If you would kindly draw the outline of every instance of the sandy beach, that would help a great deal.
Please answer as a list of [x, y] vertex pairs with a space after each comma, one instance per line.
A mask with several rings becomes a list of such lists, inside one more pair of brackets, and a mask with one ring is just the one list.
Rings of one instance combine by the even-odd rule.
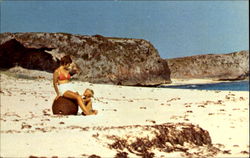
[[214, 147], [219, 150], [215, 152], [207, 151], [207, 148], [197, 147], [191, 147], [187, 149], [189, 155], [182, 151], [167, 152], [156, 147], [152, 147], [150, 151], [156, 157], [249, 157], [249, 92], [227, 91], [188, 90], [180, 89], [119, 86], [112, 85], [94, 84], [77, 81], [72, 82], [81, 95], [85, 88], [92, 88], [95, 92], [95, 98], [93, 101], [93, 107], [99, 111], [98, 115], [86, 116], [82, 116], [80, 110], [78, 116], [57, 116], [52, 114], [51, 106], [56, 95], [53, 88], [52, 81], [44, 78], [30, 79], [18, 78], [5, 74], [1, 74], [1, 89], [0, 93], [1, 99], [1, 157], [112, 157], [118, 157], [120, 151], [120, 157], [144, 157], [125, 149], [112, 147], [110, 144], [114, 143], [115, 138], [121, 138], [129, 140], [136, 139], [136, 137], [145, 137], [149, 138], [154, 136], [154, 130], [157, 125], [164, 125], [170, 123], [175, 123], [183, 126], [191, 124], [196, 125], [209, 132]]

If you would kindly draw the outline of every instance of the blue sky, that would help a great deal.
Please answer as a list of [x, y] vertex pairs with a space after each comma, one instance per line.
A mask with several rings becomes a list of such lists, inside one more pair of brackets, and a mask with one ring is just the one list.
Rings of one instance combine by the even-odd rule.
[[195, 55], [200, 54], [213, 54], [228, 53], [243, 50], [249, 50], [249, 25], [248, 16], [249, 10], [247, 1], [170, 1], [78, 1], [11, 1], [2, 0], [0, 3], [1, 7], [1, 33], [6, 32], [65, 32], [74, 34], [91, 35], [99, 34], [104, 36], [145, 39], [151, 42], [157, 48], [162, 58], [170, 58]]

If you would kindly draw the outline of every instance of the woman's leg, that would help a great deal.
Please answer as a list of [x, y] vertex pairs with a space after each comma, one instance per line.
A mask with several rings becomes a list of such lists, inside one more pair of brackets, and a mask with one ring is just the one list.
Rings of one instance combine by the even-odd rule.
[[77, 100], [78, 104], [82, 110], [85, 115], [89, 115], [90, 113], [88, 109], [87, 109], [83, 103], [83, 101], [82, 97], [78, 94], [74, 92], [70, 91], [66, 91], [63, 95], [65, 97], [71, 99], [73, 99]]

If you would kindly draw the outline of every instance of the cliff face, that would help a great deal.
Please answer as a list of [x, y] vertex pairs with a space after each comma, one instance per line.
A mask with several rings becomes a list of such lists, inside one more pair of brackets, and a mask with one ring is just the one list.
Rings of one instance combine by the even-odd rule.
[[53, 72], [56, 67], [59, 66], [59, 59], [63, 56], [69, 54], [80, 69], [79, 80], [86, 81], [94, 83], [106, 83], [126, 85], [156, 85], [170, 82], [170, 71], [166, 60], [161, 59], [157, 51], [150, 42], [140, 39], [113, 38], [100, 36], [101, 35], [89, 36], [76, 35], [61, 33], [2, 33], [0, 36], [0, 55], [1, 59], [0, 63], [0, 67], [5, 68], [10, 68], [17, 65], [30, 69], [42, 70], [50, 72]]
[[223, 54], [217, 55], [213, 54], [201, 55], [186, 57], [180, 58], [166, 59], [167, 62], [171, 71], [171, 78], [178, 78], [182, 79], [195, 78], [209, 78], [221, 80], [238, 80], [247, 78], [249, 75], [249, 51], [239, 51], [241, 52], [236, 52], [228, 54]]

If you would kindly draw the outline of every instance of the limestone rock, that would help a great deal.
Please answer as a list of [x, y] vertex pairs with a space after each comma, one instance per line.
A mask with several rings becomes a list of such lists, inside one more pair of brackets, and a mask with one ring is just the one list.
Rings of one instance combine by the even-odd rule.
[[51, 54], [45, 53], [43, 52], [46, 50], [53, 50], [49, 48], [38, 48], [40, 49], [32, 48], [25, 48], [21, 43], [14, 39], [11, 39], [0, 46], [0, 58], [1, 56], [0, 67], [3, 68], [11, 68], [15, 66], [20, 66], [24, 68], [44, 71], [51, 72], [59, 66], [59, 60], [53, 60], [53, 56]]
[[249, 77], [249, 51], [239, 51], [241, 52], [236, 52], [228, 54], [214, 54], [200, 55], [187, 57], [168, 59], [165, 60], [167, 61], [171, 72], [171, 78], [187, 79], [192, 78], [209, 78], [221, 80], [241, 80]]
[[16, 65], [31, 69], [36, 69], [51, 72], [59, 65], [60, 58], [65, 55], [71, 55], [72, 59], [79, 67], [79, 74], [78, 78], [82, 81], [85, 81], [95, 83], [103, 83], [125, 85], [144, 85], [149, 86], [162, 84], [170, 82], [170, 71], [166, 60], [161, 59], [158, 52], [150, 42], [142, 39], [117, 38], [111, 37], [104, 37], [100, 35], [90, 36], [66, 34], [67, 33], [2, 33], [0, 36], [0, 55], [1, 59], [0, 63], [0, 67], [10, 68]]
[[64, 97], [59, 97], [58, 99], [53, 102], [52, 108], [53, 114], [64, 115], [77, 115], [78, 110], [78, 106], [77, 101], [68, 99]]

